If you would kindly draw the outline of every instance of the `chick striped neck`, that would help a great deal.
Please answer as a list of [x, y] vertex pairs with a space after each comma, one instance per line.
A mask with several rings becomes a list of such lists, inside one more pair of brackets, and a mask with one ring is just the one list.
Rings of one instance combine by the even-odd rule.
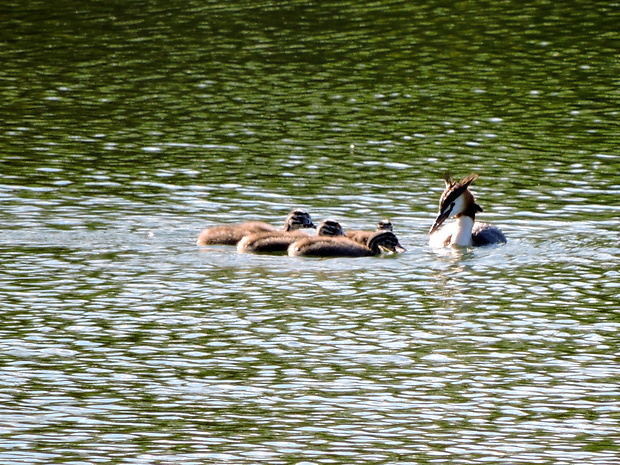
[[283, 231], [288, 232], [293, 231], [305, 228], [314, 228], [315, 226], [312, 222], [311, 218], [309, 214], [303, 210], [293, 210], [288, 216], [285, 221]]

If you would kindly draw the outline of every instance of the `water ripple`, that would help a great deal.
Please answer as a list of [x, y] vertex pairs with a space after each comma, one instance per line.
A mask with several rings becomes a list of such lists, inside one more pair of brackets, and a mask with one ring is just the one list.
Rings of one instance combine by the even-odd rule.
[[[97, 463], [166, 464], [253, 463], [511, 463], [603, 464], [619, 462], [618, 315], [618, 207], [613, 199], [620, 189], [617, 120], [617, 21], [611, 5], [497, 3], [484, 6], [393, 1], [362, 5], [338, 0], [319, 4], [300, 2], [131, 4], [113, 12], [102, 2], [86, 6], [9, 1], [5, 25], [12, 38], [3, 48], [4, 118], [0, 157], [0, 349], [4, 355], [0, 379], [0, 464]], [[316, 220], [335, 217], [348, 229], [368, 228], [389, 217], [407, 253], [398, 256], [322, 260], [236, 253], [231, 247], [195, 247], [196, 233], [207, 225], [256, 219], [280, 226], [290, 208], [307, 208]], [[429, 249], [426, 234], [435, 216], [444, 171], [481, 174], [473, 189], [485, 211], [478, 218], [500, 225], [510, 240], [505, 246], [462, 251]]]

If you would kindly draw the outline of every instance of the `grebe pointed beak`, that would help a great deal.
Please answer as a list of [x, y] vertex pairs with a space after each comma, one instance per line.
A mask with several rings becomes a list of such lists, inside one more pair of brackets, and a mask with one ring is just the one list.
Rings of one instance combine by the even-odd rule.
[[441, 225], [446, 221], [450, 215], [451, 211], [451, 209], [439, 213], [429, 231], [429, 235], [431, 235], [438, 230]]

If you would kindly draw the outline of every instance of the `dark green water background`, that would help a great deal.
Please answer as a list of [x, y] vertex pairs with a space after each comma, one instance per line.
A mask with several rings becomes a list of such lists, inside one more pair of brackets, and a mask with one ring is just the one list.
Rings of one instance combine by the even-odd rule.
[[[0, 464], [276, 464], [391, 463], [617, 464], [620, 460], [619, 340], [620, 318], [620, 152], [620, 6], [617, 2], [555, 1], [324, 1], [7, 1], [0, 8], [0, 354]], [[350, 228], [367, 228], [389, 216], [407, 252], [399, 257], [320, 260], [238, 254], [230, 247], [196, 248], [195, 234], [209, 224], [259, 219], [278, 224], [293, 207], [306, 207], [317, 221], [331, 216]], [[486, 220], [500, 225], [510, 240], [506, 246], [459, 252], [431, 250], [425, 236], [436, 211], [444, 170], [459, 176], [479, 172], [475, 190]]]

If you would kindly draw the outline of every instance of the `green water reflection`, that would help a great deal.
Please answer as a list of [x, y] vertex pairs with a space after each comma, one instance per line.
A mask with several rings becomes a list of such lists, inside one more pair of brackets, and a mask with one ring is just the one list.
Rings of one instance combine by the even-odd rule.
[[[281, 6], [257, 3], [139, 2], [120, 4], [103, 2], [76, 9], [73, 2], [38, 3], [14, 6], [4, 34], [2, 99], [5, 103], [3, 150], [13, 173], [20, 166], [25, 177], [33, 167], [52, 166], [70, 170], [73, 178], [81, 179], [79, 168], [138, 174], [161, 167], [190, 167], [197, 169], [207, 181], [225, 178], [260, 183], [274, 189], [269, 175], [285, 170], [282, 159], [292, 154], [304, 156], [297, 172], [318, 164], [309, 174], [320, 185], [333, 170], [345, 177], [354, 161], [347, 150], [352, 143], [362, 148], [359, 157], [411, 164], [424, 178], [449, 164], [480, 167], [501, 178], [521, 174], [539, 178], [541, 168], [557, 163], [581, 162], [615, 150], [618, 103], [617, 6], [600, 2], [519, 2], [381, 2], [365, 6], [347, 2], [289, 2]], [[277, 185], [292, 188], [293, 181], [279, 176]], [[364, 170], [357, 170], [352, 176], [368, 180]], [[368, 145], [372, 141], [384, 141], [385, 145]]]
[[[77, 2], [10, 1], [0, 8], [0, 102], [0, 220], [0, 347], [6, 358], [1, 379], [0, 463], [72, 463], [85, 460], [149, 463], [378, 463], [484, 462], [494, 457], [507, 463], [611, 463], [618, 458], [617, 429], [618, 234], [620, 70], [618, 49], [620, 11], [617, 3], [576, 1], [386, 1], [364, 2], [142, 0]], [[195, 249], [195, 234], [208, 222], [260, 218], [276, 224], [296, 205], [360, 228], [390, 216], [409, 253], [385, 261], [294, 261], [287, 257], [239, 256], [230, 248]], [[458, 254], [432, 252], [424, 244], [447, 169], [459, 176], [479, 171], [475, 189], [486, 215], [503, 226], [510, 240], [505, 247]]]

